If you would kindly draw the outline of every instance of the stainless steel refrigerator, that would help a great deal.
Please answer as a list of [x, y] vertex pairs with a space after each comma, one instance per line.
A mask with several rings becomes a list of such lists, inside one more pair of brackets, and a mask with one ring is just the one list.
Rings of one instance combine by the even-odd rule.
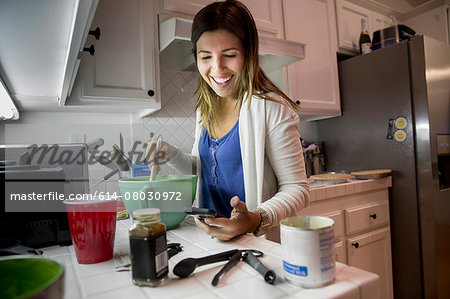
[[450, 298], [450, 85], [450, 45], [422, 36], [416, 36], [410, 40], [367, 54], [339, 62], [339, 70], [342, 116], [316, 122], [318, 139], [324, 141], [327, 171], [350, 171], [392, 168], [393, 185], [390, 189], [390, 217], [394, 294], [394, 298]]

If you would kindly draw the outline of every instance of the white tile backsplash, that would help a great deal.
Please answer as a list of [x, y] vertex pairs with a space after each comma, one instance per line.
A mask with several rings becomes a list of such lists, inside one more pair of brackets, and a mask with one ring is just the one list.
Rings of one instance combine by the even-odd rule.
[[[197, 82], [197, 73], [191, 72], [168, 72], [161, 71], [162, 106], [161, 110], [144, 119], [145, 137], [145, 141], [149, 140], [152, 132], [156, 136], [161, 135], [164, 141], [186, 152], [191, 152], [194, 140], [195, 124], [195, 102], [194, 93]], [[169, 174], [176, 172], [167, 166], [163, 166], [160, 173]]]

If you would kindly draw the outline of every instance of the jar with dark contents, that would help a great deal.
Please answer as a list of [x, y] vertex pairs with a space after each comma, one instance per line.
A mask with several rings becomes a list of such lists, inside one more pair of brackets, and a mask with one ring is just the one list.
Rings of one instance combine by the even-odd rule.
[[130, 257], [132, 272], [132, 280], [135, 285], [156, 287], [168, 276], [168, 260], [166, 234], [166, 228], [164, 224], [160, 222], [160, 210], [153, 208], [137, 210], [133, 212], [133, 216], [134, 224], [129, 228], [130, 248]]

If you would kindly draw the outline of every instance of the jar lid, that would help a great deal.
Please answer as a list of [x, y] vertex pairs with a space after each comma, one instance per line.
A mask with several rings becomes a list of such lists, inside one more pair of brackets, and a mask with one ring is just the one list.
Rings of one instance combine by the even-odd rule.
[[144, 209], [140, 209], [133, 211], [133, 217], [147, 216], [160, 214], [160, 209], [156, 208], [148, 208]]
[[149, 208], [145, 209], [141, 209], [133, 211], [133, 218], [137, 220], [144, 221], [159, 221], [160, 217], [160, 209], [156, 208]]

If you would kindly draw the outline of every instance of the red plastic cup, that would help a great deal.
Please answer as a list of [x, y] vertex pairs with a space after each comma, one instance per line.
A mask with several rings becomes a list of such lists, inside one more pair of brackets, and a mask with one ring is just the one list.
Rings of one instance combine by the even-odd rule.
[[92, 200], [83, 200], [65, 201], [71, 236], [77, 259], [79, 264], [94, 264], [112, 259], [113, 255], [116, 225], [117, 203], [115, 200], [100, 200], [96, 198]]

